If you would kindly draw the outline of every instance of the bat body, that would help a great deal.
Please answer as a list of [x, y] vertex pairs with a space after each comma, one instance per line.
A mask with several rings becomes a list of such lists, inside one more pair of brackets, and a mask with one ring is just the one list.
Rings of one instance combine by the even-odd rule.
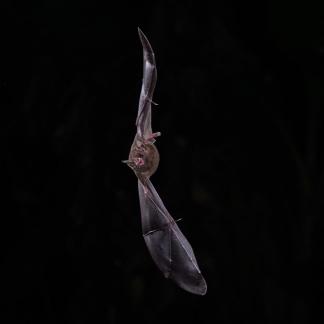
[[137, 131], [130, 151], [128, 160], [124, 161], [135, 173], [138, 179], [138, 186], [142, 223], [142, 230], [145, 241], [149, 251], [153, 259], [166, 278], [170, 278], [183, 289], [195, 294], [204, 295], [207, 290], [207, 286], [199, 268], [194, 254], [190, 244], [184, 236], [176, 223], [165, 207], [161, 199], [150, 181], [150, 177], [157, 169], [159, 162], [159, 153], [154, 143], [156, 138], [160, 133], [153, 133], [151, 125], [151, 111], [152, 99], [157, 77], [155, 58], [151, 45], [140, 29], [138, 29], [139, 35], [143, 48], [143, 78], [136, 123]]

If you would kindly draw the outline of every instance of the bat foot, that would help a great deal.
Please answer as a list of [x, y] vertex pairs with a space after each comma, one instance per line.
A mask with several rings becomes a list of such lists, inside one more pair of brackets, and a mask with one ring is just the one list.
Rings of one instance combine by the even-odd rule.
[[155, 139], [160, 136], [161, 136], [161, 132], [157, 132], [152, 134], [146, 139], [151, 143], [155, 143], [156, 140]]

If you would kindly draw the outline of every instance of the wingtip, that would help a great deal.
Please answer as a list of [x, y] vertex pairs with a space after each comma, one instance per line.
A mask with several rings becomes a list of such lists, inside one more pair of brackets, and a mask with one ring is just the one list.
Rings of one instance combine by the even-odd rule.
[[[178, 278], [174, 276], [170, 276], [171, 279], [180, 287], [186, 291], [193, 294], [197, 295], [202, 296], [206, 295], [207, 291], [207, 284], [204, 278], [199, 271], [198, 275], [197, 273], [190, 273], [189, 271], [189, 277], [187, 272], [187, 278]], [[183, 275], [186, 276], [186, 274]]]
[[205, 279], [204, 281], [204, 285], [200, 293], [201, 297], [202, 296], [206, 295], [207, 291], [207, 285]]
[[190, 292], [194, 294], [203, 296], [206, 295], [207, 291], [207, 284], [204, 278], [201, 276], [200, 284], [192, 289], [192, 286], [190, 290], [187, 290]]
[[143, 32], [138, 26], [137, 28], [139, 36], [140, 39], [144, 50], [148, 52], [153, 54], [153, 50], [147, 38]]

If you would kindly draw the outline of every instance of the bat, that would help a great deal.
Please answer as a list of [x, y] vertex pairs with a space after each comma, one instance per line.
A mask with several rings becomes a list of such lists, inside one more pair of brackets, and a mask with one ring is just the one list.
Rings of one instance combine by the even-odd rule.
[[137, 131], [129, 153], [128, 160], [124, 161], [134, 172], [138, 179], [138, 188], [140, 205], [143, 236], [149, 251], [154, 261], [165, 277], [174, 281], [178, 286], [191, 293], [200, 295], [204, 295], [207, 290], [207, 286], [199, 268], [192, 247], [179, 228], [176, 222], [172, 217], [164, 205], [149, 178], [156, 172], [159, 162], [159, 154], [155, 144], [156, 138], [162, 134], [159, 132], [153, 133], [151, 125], [151, 106], [156, 103], [152, 100], [157, 78], [157, 72], [154, 52], [148, 40], [141, 30], [138, 28], [139, 37], [143, 48], [143, 77], [136, 123]]

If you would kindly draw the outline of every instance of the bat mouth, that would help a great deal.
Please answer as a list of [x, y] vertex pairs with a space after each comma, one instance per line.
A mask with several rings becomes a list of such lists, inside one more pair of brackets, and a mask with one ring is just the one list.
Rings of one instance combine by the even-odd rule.
[[145, 168], [145, 160], [141, 157], [135, 157], [133, 158], [128, 160], [124, 160], [121, 162], [127, 164], [130, 168], [137, 172], [143, 172]]
[[144, 166], [145, 163], [143, 158], [139, 157], [133, 159], [133, 163], [134, 163], [136, 167], [140, 167]]

